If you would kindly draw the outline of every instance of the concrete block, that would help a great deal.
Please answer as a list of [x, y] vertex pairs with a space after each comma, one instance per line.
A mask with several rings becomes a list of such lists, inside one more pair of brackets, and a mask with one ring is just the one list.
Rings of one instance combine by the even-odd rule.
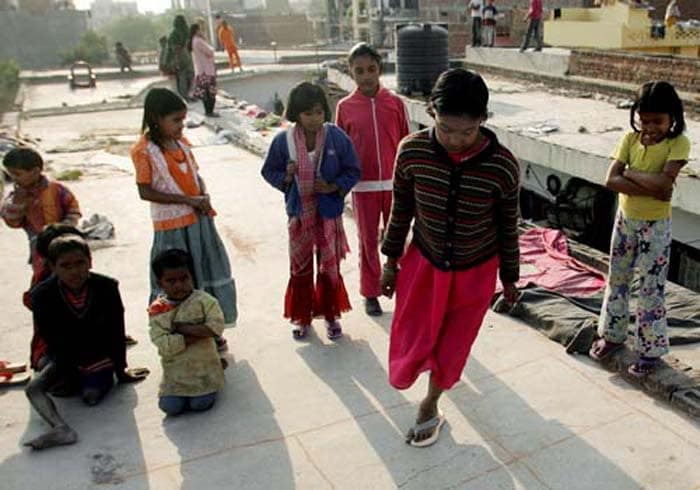
[[513, 71], [521, 71], [540, 75], [563, 76], [567, 74], [569, 69], [569, 60], [571, 53], [568, 49], [548, 48], [541, 52], [526, 51], [521, 53], [517, 48], [488, 48], [467, 46], [465, 50], [465, 59], [467, 64], [499, 68], [506, 68]]

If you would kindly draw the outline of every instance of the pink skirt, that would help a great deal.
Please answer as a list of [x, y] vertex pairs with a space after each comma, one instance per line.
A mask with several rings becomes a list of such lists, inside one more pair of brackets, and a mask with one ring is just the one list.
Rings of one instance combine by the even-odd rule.
[[495, 257], [468, 270], [448, 272], [439, 270], [428, 261], [415, 246], [410, 245], [401, 261], [396, 287], [396, 305], [391, 328], [389, 355], [389, 382], [397, 389], [408, 389], [423, 371], [430, 371], [435, 384], [443, 389], [450, 389], [460, 378], [470, 352], [495, 291], [499, 259]]

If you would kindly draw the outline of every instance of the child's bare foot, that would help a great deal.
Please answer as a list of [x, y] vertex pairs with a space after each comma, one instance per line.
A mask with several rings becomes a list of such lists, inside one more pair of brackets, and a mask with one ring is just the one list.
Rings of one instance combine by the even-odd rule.
[[40, 450], [58, 446], [74, 444], [78, 439], [77, 433], [69, 427], [64, 425], [56, 427], [42, 435], [23, 444], [35, 450]]

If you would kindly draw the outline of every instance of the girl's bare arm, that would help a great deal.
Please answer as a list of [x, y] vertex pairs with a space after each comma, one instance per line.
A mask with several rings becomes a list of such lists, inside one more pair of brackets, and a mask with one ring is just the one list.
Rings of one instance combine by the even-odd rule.
[[626, 164], [618, 160], [614, 160], [611, 164], [607, 173], [605, 186], [613, 191], [633, 196], [646, 196], [659, 198], [660, 191], [656, 191], [648, 189], [642, 186], [630, 179], [625, 177]]

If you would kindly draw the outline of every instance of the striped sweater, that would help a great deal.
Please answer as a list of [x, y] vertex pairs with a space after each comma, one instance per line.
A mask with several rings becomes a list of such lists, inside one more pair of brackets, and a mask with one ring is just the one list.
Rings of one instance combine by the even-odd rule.
[[407, 235], [413, 220], [413, 242], [425, 257], [438, 269], [448, 271], [468, 269], [482, 263], [498, 254], [500, 259], [500, 279], [505, 282], [516, 282], [519, 277], [519, 252], [517, 228], [519, 195], [519, 164], [510, 151], [499, 143], [494, 133], [482, 127], [481, 132], [490, 142], [482, 151], [459, 163], [454, 163], [441, 145], [437, 142], [434, 129], [427, 129], [410, 135], [403, 140], [398, 150], [393, 187], [394, 202], [388, 229], [381, 251], [385, 256], [397, 258], [403, 254]]

